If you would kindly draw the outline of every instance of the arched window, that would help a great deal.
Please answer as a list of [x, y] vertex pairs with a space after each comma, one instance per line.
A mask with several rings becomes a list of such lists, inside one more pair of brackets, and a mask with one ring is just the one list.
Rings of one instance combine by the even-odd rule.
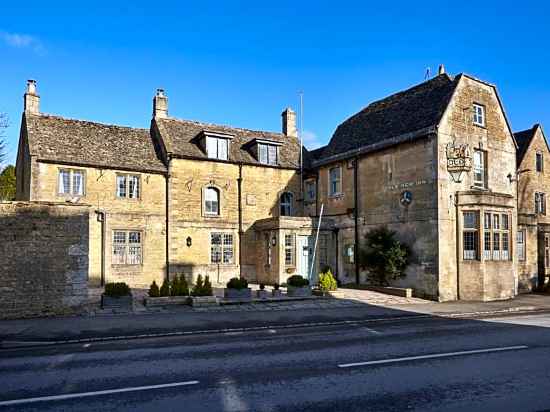
[[280, 216], [291, 216], [292, 214], [292, 208], [293, 194], [289, 192], [285, 192], [281, 194], [280, 201]]
[[212, 215], [220, 215], [220, 193], [218, 189], [214, 187], [206, 187], [204, 193], [204, 200], [205, 198], [204, 208], [205, 214]]

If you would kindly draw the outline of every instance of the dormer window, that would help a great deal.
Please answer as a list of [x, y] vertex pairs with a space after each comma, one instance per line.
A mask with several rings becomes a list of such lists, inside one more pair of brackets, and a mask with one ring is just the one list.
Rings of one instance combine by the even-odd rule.
[[278, 147], [281, 146], [281, 143], [276, 141], [260, 139], [255, 139], [252, 143], [251, 148], [258, 161], [263, 164], [275, 166], [279, 164], [279, 152]]
[[230, 141], [234, 136], [222, 133], [203, 131], [201, 138], [201, 145], [206, 154], [208, 158], [213, 159], [225, 160], [229, 160], [229, 149]]

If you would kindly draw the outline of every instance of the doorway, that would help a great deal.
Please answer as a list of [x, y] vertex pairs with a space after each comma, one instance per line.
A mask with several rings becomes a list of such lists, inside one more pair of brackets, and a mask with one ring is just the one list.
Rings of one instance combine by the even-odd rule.
[[312, 261], [313, 247], [313, 243], [312, 236], [297, 236], [297, 250], [298, 260], [297, 265], [298, 273], [303, 277], [310, 280], [310, 283], [313, 283], [313, 279], [309, 279]]

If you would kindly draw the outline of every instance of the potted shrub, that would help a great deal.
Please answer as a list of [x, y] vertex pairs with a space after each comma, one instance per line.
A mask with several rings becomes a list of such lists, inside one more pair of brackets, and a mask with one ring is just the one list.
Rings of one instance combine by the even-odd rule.
[[194, 307], [201, 306], [210, 306], [217, 305], [218, 303], [216, 298], [213, 294], [212, 285], [209, 279], [209, 275], [205, 277], [204, 282], [202, 277], [203, 276], [199, 274], [197, 278], [196, 282], [192, 289], [191, 294], [191, 302]]
[[183, 304], [189, 304], [189, 291], [187, 282], [183, 274], [179, 276], [175, 274], [171, 282], [164, 281], [160, 289], [154, 280], [149, 289], [148, 295], [144, 300], [145, 306], [159, 306]]
[[260, 282], [259, 289], [257, 292], [257, 298], [261, 299], [265, 299], [268, 298], [268, 291], [265, 290], [265, 286], [262, 282], [261, 284]]
[[224, 297], [231, 299], [239, 299], [250, 300], [252, 297], [252, 292], [250, 288], [248, 288], [248, 283], [246, 279], [242, 278], [235, 277], [230, 279], [226, 286], [228, 286], [224, 290]]
[[319, 274], [319, 289], [320, 293], [324, 296], [331, 294], [337, 290], [337, 282], [329, 268], [328, 267], [325, 271]]
[[114, 283], [108, 283], [105, 285], [104, 292], [101, 296], [101, 307], [109, 309], [124, 309], [131, 310], [133, 302], [132, 297], [131, 291], [129, 287], [126, 283], [122, 282]]
[[282, 290], [281, 292], [279, 283], [275, 283], [273, 286], [273, 289], [271, 293], [272, 293], [272, 297], [281, 297], [282, 295]]
[[311, 296], [311, 288], [308, 280], [299, 275], [293, 275], [288, 278], [287, 283], [287, 295], [290, 297], [306, 297]]

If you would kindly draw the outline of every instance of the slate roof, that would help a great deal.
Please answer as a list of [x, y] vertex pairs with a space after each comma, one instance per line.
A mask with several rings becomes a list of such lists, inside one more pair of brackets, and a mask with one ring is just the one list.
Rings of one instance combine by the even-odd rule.
[[217, 125], [173, 118], [158, 118], [154, 121], [165, 144], [167, 152], [179, 157], [207, 159], [207, 155], [201, 148], [198, 141], [203, 132], [210, 132], [226, 134], [234, 136], [230, 141], [229, 162], [239, 162], [262, 165], [253, 155], [250, 150], [250, 146], [254, 139], [262, 139], [274, 141], [282, 144], [279, 148], [279, 166], [287, 168], [298, 168], [300, 164], [299, 156], [300, 150], [298, 138], [287, 136], [281, 133], [258, 131], [221, 125]]
[[518, 132], [514, 133], [514, 137], [518, 146], [516, 154], [517, 158], [517, 166], [519, 167], [524, 157], [531, 142], [535, 136], [539, 125], [535, 124], [532, 128]]
[[346, 120], [338, 126], [327, 146], [320, 148], [316, 154], [317, 159], [323, 159], [367, 146], [383, 143], [384, 141], [404, 135], [416, 132], [438, 125], [445, 110], [459, 81], [459, 76], [452, 78], [445, 74], [441, 74], [416, 86], [372, 103], [362, 110]]
[[144, 129], [116, 126], [86, 121], [69, 119], [57, 116], [41, 114], [37, 115], [26, 114], [25, 118], [30, 154], [36, 155], [39, 160], [80, 165], [85, 166], [115, 168], [124, 170], [158, 172], [166, 172], [166, 167], [157, 155], [149, 130]]

